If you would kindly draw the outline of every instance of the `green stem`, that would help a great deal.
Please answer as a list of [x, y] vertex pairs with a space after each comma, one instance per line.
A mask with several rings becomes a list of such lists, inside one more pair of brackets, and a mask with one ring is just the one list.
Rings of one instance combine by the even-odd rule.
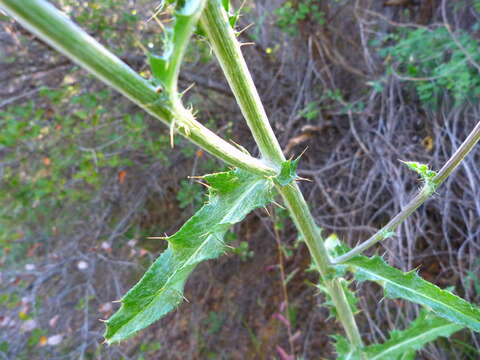
[[[242, 54], [234, 32], [229, 23], [228, 18], [223, 6], [219, 0], [209, 0], [200, 20], [215, 53], [225, 74], [250, 129], [263, 157], [271, 163], [273, 167], [279, 168], [285, 159], [277, 139], [270, 125], [265, 111]], [[320, 231], [297, 184], [293, 183], [284, 187], [276, 186], [288, 208], [293, 220], [304, 239], [319, 272], [341, 316], [339, 318], [352, 345], [356, 348], [362, 348], [362, 341], [352, 312], [349, 306], [342, 288], [331, 278], [333, 272], [329, 262], [329, 257], [321, 237]]]
[[[197, 1], [191, 1], [190, 4], [177, 5], [175, 12], [175, 23], [173, 27], [173, 38], [166, 49], [169, 67], [165, 81], [166, 89], [170, 94], [170, 95], [177, 96], [178, 92], [178, 79], [185, 51], [189, 43], [192, 34], [195, 29], [206, 2], [206, 0], [199, 0]], [[172, 31], [171, 29], [165, 29], [168, 32]], [[165, 35], [170, 37], [169, 33]]]
[[263, 176], [272, 176], [277, 172], [262, 161], [254, 158], [228, 143], [194, 119], [190, 112], [170, 109], [161, 104], [153, 86], [71, 21], [67, 16], [45, 1], [41, 0], [0, 0], [0, 6], [33, 33], [83, 67], [90, 71], [104, 82], [120, 92], [156, 118], [168, 125], [175, 119], [185, 126], [180, 129], [181, 134], [213, 155], [229, 164]]
[[234, 31], [230, 25], [227, 15], [220, 1], [208, 1], [204, 11], [200, 20], [225, 75], [230, 85], [242, 112], [261, 152], [264, 158], [273, 164], [279, 164], [286, 160], [276, 137], [272, 129], [258, 93], [252, 79], [246, 63], [240, 49], [240, 45], [236, 39]]
[[384, 235], [393, 231], [409, 216], [419, 207], [434, 194], [435, 191], [457, 167], [479, 141], [480, 139], [480, 121], [457, 150], [445, 164], [434, 178], [431, 180], [431, 184], [425, 184], [418, 194], [394, 217], [383, 227], [376, 233], [367, 240], [358, 245], [348, 252], [332, 260], [332, 263], [339, 264], [344, 262], [361, 253], [372, 246], [389, 237]]

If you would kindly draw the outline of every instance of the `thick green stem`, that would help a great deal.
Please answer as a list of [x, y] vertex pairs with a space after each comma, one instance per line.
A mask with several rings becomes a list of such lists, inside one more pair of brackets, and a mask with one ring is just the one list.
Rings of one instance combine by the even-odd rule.
[[389, 237], [385, 235], [392, 232], [419, 207], [433, 195], [435, 191], [458, 166], [473, 148], [480, 140], [480, 121], [457, 150], [445, 164], [438, 173], [431, 181], [431, 183], [426, 183], [418, 194], [394, 217], [383, 227], [376, 233], [367, 240], [361, 243], [348, 252], [332, 260], [332, 263], [339, 264], [346, 261], [359, 254], [379, 242]]
[[179, 111], [165, 107], [159, 100], [159, 96], [152, 85], [144, 79], [75, 24], [69, 20], [67, 16], [45, 1], [41, 0], [0, 0], [0, 6], [33, 33], [83, 67], [90, 71], [107, 84], [123, 94], [156, 118], [169, 125], [175, 119], [184, 126], [179, 130], [181, 134], [207, 151], [227, 163], [260, 175], [269, 176], [273, 175], [277, 172], [262, 161], [252, 157], [225, 141], [196, 121], [188, 111]]
[[[225, 74], [245, 118], [263, 157], [269, 161], [277, 169], [285, 159], [277, 139], [270, 125], [265, 111], [242, 54], [234, 32], [229, 23], [228, 18], [220, 0], [209, 0], [200, 20], [215, 53]], [[352, 345], [356, 348], [362, 347], [362, 341], [352, 312], [349, 306], [342, 288], [332, 277], [332, 272], [327, 251], [322, 241], [320, 231], [297, 184], [295, 183], [283, 187], [277, 186], [299, 231], [303, 237], [320, 274], [338, 310], [340, 320]]]
[[220, 1], [207, 1], [207, 4], [200, 20], [225, 75], [230, 85], [238, 103], [259, 148], [264, 158], [270, 162], [277, 165], [285, 160], [280, 146], [269, 123], [268, 119], [260, 98], [240, 49], [240, 45], [236, 39], [234, 31], [230, 25], [227, 15]]

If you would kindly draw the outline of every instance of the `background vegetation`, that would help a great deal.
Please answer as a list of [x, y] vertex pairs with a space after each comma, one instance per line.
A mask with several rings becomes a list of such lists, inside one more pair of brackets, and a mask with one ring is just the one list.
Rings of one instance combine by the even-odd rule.
[[[172, 151], [168, 129], [78, 68], [4, 15], [0, 15], [0, 154], [0, 357], [7, 359], [289, 359], [286, 354], [294, 352], [297, 359], [335, 358], [327, 335], [339, 327], [319, 305], [324, 299], [312, 283], [307, 250], [281, 208], [258, 211], [230, 233], [231, 255], [200, 266], [186, 286], [186, 296], [197, 299], [120, 346], [101, 346], [103, 326], [97, 319], [108, 317], [118, 305], [111, 302], [125, 293], [166, 244], [145, 237], [172, 233], [205, 201], [203, 187], [187, 177], [219, 169], [217, 162], [177, 136]], [[416, 159], [438, 169], [479, 119], [480, 71], [479, 30], [480, 4], [479, 0], [448, 2], [444, 0], [370, 2], [366, 0], [257, 1], [246, 1], [237, 28], [254, 24], [240, 35], [243, 42], [256, 44], [242, 47], [275, 129], [287, 155], [297, 155], [307, 147], [299, 173], [313, 181], [303, 185], [319, 225], [352, 244], [369, 236], [403, 206], [418, 187], [415, 175], [397, 161]], [[400, 227], [399, 237], [385, 242], [378, 249], [391, 264], [407, 270], [418, 266], [422, 276], [442, 287], [450, 287], [470, 302], [480, 303], [480, 154], [477, 149], [439, 190], [439, 196], [426, 204]], [[161, 49], [159, 24], [151, 18], [157, 3], [145, 0], [119, 2], [112, 0], [83, 1], [59, 0], [54, 3], [131, 66], [148, 78], [144, 49]], [[185, 97], [199, 110], [198, 118], [211, 128], [256, 153], [253, 142], [207, 44], [199, 36], [188, 53], [186, 67], [181, 76], [181, 88], [196, 84]], [[418, 307], [407, 302], [380, 299], [374, 285], [358, 285], [361, 332], [371, 341], [383, 341], [392, 327], [400, 327], [418, 315]], [[477, 359], [480, 355], [480, 337], [465, 330], [422, 351], [421, 359]]]

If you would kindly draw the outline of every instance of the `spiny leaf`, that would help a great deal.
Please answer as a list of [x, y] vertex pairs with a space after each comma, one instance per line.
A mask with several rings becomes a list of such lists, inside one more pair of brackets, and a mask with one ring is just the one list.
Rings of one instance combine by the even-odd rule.
[[368, 280], [377, 282], [384, 287], [386, 296], [390, 298], [402, 298], [414, 302], [432, 309], [437, 315], [453, 322], [480, 332], [480, 308], [471, 304], [450, 292], [442, 289], [418, 276], [416, 272], [412, 271], [405, 273], [387, 264], [381, 257], [377, 256], [370, 258], [363, 256], [357, 256], [342, 263], [342, 265], [347, 265], [354, 273], [357, 280], [362, 281]]
[[240, 221], [253, 209], [264, 206], [271, 201], [273, 185], [271, 180], [253, 175], [238, 169], [233, 171], [207, 175], [203, 177], [210, 183], [209, 194], [209, 201], [190, 219], [183, 225], [179, 231], [167, 239], [169, 243], [166, 251], [154, 262], [141, 279], [121, 300], [122, 306], [107, 322], [105, 337], [108, 343], [118, 342], [132, 336], [138, 331], [148, 326], [178, 306], [183, 298], [183, 288], [188, 276], [200, 262], [220, 256], [225, 250], [223, 239], [225, 233], [232, 225]]
[[284, 161], [281, 165], [281, 169], [279, 174], [274, 178], [275, 182], [282, 186], [285, 186], [296, 180], [298, 176], [296, 172], [298, 166], [299, 158], [296, 158], [298, 159]]
[[420, 349], [428, 343], [440, 337], [447, 337], [463, 328], [463, 325], [458, 325], [444, 319], [422, 311], [418, 318], [406, 329], [402, 331], [395, 330], [391, 332], [389, 340], [382, 344], [371, 345], [365, 348], [368, 360], [380, 360], [405, 359], [414, 358], [411, 354]]
[[405, 161], [400, 161], [403, 163], [410, 169], [414, 171], [418, 174], [420, 175], [420, 176], [427, 186], [431, 187], [432, 193], [435, 189], [436, 185], [434, 181], [435, 176], [437, 176], [437, 172], [430, 170], [427, 164], [417, 163], [419, 162]]
[[[414, 360], [416, 351], [419, 350], [428, 343], [435, 340], [440, 337], [447, 337], [463, 328], [461, 325], [454, 324], [449, 321], [431, 314], [426, 311], [422, 311], [419, 317], [406, 329], [402, 331], [395, 330], [390, 333], [390, 338], [382, 344], [369, 345], [361, 350], [367, 360]], [[353, 351], [347, 339], [340, 335], [334, 335], [335, 347], [338, 356], [336, 360], [361, 360], [361, 356], [359, 351]]]
[[334, 341], [335, 350], [337, 354], [337, 360], [360, 360], [360, 354], [358, 350], [353, 350], [348, 341], [344, 336], [340, 335], [332, 335], [334, 336], [330, 336], [334, 339], [335, 343]]

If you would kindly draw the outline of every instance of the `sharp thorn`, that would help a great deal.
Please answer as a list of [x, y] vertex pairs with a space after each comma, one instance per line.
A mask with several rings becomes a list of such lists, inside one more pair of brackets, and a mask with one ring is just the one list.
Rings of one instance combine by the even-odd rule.
[[298, 159], [302, 157], [308, 149], [308, 146], [306, 146], [304, 150], [299, 154], [301, 155], [298, 155], [296, 159]]
[[257, 45], [253, 42], [246, 42], [244, 43], [240, 43], [239, 45], [240, 47], [244, 46]]
[[267, 207], [264, 206], [263, 208], [266, 212], [268, 216], [272, 216], [271, 215], [268, 210]]
[[241, 10], [243, 10], [243, 8], [245, 5], [247, 1], [248, 0], [243, 0], [243, 1], [238, 9], [238, 11], [240, 14], [241, 16]]
[[103, 323], [107, 323], [109, 321], [104, 319], [103, 319], [99, 319], [97, 320]]
[[182, 97], [190, 90], [195, 86], [195, 83], [190, 84], [182, 93], [181, 91], [180, 97]]
[[284, 210], [285, 210], [285, 207], [274, 201], [272, 201], [273, 204]]
[[171, 148], [174, 148], [174, 128], [175, 124], [173, 121], [170, 126], [170, 144]]
[[243, 29], [236, 32], [236, 36], [239, 36], [240, 35], [254, 25], [254, 23], [250, 23], [250, 24], [244, 27]]
[[313, 182], [313, 180], [307, 178], [299, 177], [298, 177], [294, 180], [298, 181], [302, 181]]
[[199, 180], [195, 180], [195, 182], [196, 182], [208, 188], [208, 189], [212, 188], [211, 186], [206, 183], [203, 182]]

